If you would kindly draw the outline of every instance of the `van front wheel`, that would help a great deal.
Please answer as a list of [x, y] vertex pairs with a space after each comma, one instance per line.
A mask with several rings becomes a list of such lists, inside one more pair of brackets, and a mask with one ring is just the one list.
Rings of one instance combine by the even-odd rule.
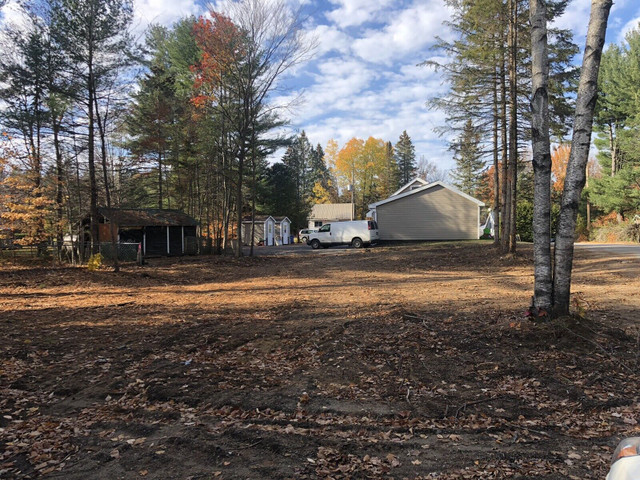
[[352, 240], [352, 246], [355, 248], [362, 248], [363, 246], [363, 241], [359, 238], [357, 237]]
[[320, 243], [318, 239], [315, 239], [311, 240], [310, 244], [313, 249], [318, 249], [320, 247]]

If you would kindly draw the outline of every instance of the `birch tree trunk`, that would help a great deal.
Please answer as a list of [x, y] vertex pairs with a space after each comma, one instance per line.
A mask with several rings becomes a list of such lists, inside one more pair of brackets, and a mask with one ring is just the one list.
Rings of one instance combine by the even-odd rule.
[[532, 136], [534, 183], [533, 235], [534, 245], [534, 306], [540, 311], [550, 312], [553, 304], [552, 288], [553, 284], [552, 277], [550, 219], [551, 201], [550, 197], [551, 183], [551, 163], [548, 102], [548, 85], [549, 69], [547, 35], [546, 0], [530, 0], [530, 18], [532, 29], [531, 37], [532, 59]]
[[566, 174], [555, 246], [554, 283], [554, 316], [569, 314], [571, 277], [574, 247], [575, 226], [581, 194], [586, 180], [586, 170], [591, 142], [594, 109], [596, 104], [598, 72], [604, 44], [608, 18], [613, 0], [592, 0], [590, 17], [576, 104], [571, 151]]

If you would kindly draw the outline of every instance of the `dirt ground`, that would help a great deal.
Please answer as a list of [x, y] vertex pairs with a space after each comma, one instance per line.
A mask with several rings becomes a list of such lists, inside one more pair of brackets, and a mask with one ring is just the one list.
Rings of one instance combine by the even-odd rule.
[[25, 268], [2, 266], [0, 284], [0, 478], [105, 479], [302, 479], [306, 478], [483, 479], [604, 479], [612, 451], [622, 436], [638, 435], [640, 415], [640, 330], [638, 326], [640, 267], [638, 260], [598, 257], [579, 252], [574, 273], [574, 318], [539, 325], [524, 319], [532, 289], [531, 246], [521, 246], [517, 258], [499, 258], [487, 243], [429, 244], [338, 251], [330, 255], [295, 255], [248, 258], [197, 257], [153, 260], [143, 267], [128, 266], [120, 273], [72, 268]]

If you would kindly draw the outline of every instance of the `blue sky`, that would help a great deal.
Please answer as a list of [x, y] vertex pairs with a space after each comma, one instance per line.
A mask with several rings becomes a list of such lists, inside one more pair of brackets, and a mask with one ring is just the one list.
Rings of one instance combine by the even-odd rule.
[[[319, 46], [314, 58], [296, 69], [284, 82], [285, 91], [278, 92], [279, 101], [304, 90], [304, 102], [288, 114], [293, 129], [306, 131], [311, 142], [324, 146], [331, 137], [341, 145], [354, 136], [365, 138], [372, 136], [396, 142], [403, 129], [407, 131], [416, 146], [416, 154], [434, 162], [444, 169], [452, 168], [451, 153], [447, 151], [446, 142], [433, 131], [444, 123], [444, 112], [427, 110], [425, 101], [446, 91], [446, 86], [437, 72], [416, 65], [435, 54], [430, 49], [436, 36], [450, 38], [450, 33], [442, 23], [450, 17], [443, 0], [303, 0], [303, 8], [308, 17], [308, 30], [318, 38]], [[135, 0], [137, 30], [141, 31], [150, 23], [170, 24], [186, 14], [200, 15], [206, 11], [206, 3], [199, 0]], [[607, 42], [621, 42], [625, 32], [640, 23], [640, 6], [636, 0], [617, 0], [612, 10], [607, 37]], [[563, 18], [557, 21], [558, 26], [573, 29], [575, 41], [583, 47], [590, 7], [590, 0], [573, 0]], [[11, 16], [10, 11], [5, 7], [4, 12]]]

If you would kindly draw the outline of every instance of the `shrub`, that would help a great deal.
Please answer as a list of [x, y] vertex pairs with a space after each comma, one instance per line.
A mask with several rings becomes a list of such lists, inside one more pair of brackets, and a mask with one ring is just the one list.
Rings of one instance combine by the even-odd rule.
[[606, 243], [629, 241], [631, 241], [627, 232], [629, 225], [625, 223], [608, 223], [594, 230], [592, 235], [592, 239], [597, 242]]
[[[516, 232], [519, 234], [522, 241], [531, 242], [533, 241], [533, 229], [532, 225], [533, 219], [533, 203], [528, 200], [522, 200], [518, 202], [516, 214]], [[559, 215], [559, 206], [555, 204], [552, 204], [551, 211], [551, 234], [552, 238], [555, 237]]]
[[94, 271], [97, 270], [101, 268], [103, 264], [103, 258], [102, 254], [98, 253], [93, 255], [89, 258], [87, 265], [87, 267], [90, 271]]
[[631, 241], [635, 242], [640, 243], [640, 224], [632, 223], [630, 223], [627, 227], [625, 233], [627, 238]]

